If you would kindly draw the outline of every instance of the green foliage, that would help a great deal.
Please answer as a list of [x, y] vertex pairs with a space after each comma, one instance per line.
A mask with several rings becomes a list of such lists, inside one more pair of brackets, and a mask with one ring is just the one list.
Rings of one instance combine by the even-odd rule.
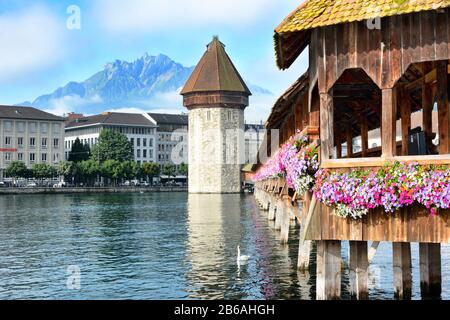
[[89, 179], [94, 178], [100, 173], [100, 166], [97, 161], [96, 161], [92, 159], [88, 159], [90, 160], [83, 161], [78, 164], [79, 168], [79, 173], [81, 176]]
[[112, 179], [116, 184], [118, 179], [120, 179], [123, 175], [123, 167], [121, 162], [116, 160], [107, 160], [102, 163], [100, 170], [102, 175], [111, 179]]
[[61, 161], [59, 164], [57, 171], [58, 174], [65, 177], [65, 179], [71, 177], [74, 165], [73, 162], [69, 161]]
[[26, 166], [23, 162], [19, 161], [13, 161], [8, 167], [6, 171], [6, 175], [13, 178], [23, 178], [27, 177], [28, 173], [28, 170]]
[[69, 161], [77, 163], [83, 161], [88, 160], [90, 157], [90, 148], [88, 144], [83, 144], [78, 137], [74, 142], [72, 146], [71, 150], [69, 153]]
[[39, 164], [37, 164], [33, 165], [32, 172], [33, 177], [37, 178], [38, 179], [51, 178], [57, 175], [57, 170], [53, 167], [47, 164], [43, 163]]
[[148, 162], [143, 164], [142, 169], [144, 175], [152, 178], [159, 175], [161, 170], [160, 171], [160, 166], [156, 163], [152, 162]]
[[178, 173], [183, 176], [187, 176], [188, 174], [188, 165], [184, 163], [181, 163], [178, 170]]
[[103, 129], [100, 134], [98, 142], [92, 149], [91, 158], [96, 161], [102, 163], [108, 160], [113, 160], [121, 162], [128, 161], [132, 161], [134, 158], [133, 152], [133, 148], [131, 144], [125, 135], [121, 133], [107, 129]]
[[175, 177], [176, 175], [176, 168], [174, 164], [168, 163], [165, 165], [164, 165], [162, 173], [167, 176], [170, 177]]

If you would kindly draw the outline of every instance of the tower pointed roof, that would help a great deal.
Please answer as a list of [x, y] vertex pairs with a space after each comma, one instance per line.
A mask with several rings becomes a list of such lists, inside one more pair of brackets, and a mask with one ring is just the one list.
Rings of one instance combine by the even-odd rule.
[[214, 37], [212, 42], [208, 44], [206, 51], [186, 83], [181, 93], [183, 95], [190, 93], [201, 92], [210, 92], [225, 91], [242, 93], [248, 95], [247, 96], [252, 94], [232, 62], [225, 50], [225, 45], [219, 41], [218, 37]]

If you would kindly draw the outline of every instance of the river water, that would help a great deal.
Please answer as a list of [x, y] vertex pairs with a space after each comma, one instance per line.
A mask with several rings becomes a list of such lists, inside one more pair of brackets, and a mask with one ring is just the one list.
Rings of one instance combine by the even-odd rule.
[[[281, 246], [272, 222], [267, 221], [266, 214], [260, 211], [252, 195], [188, 195], [184, 193], [147, 193], [140, 194], [64, 195], [32, 195], [0, 196], [0, 299], [313, 299], [315, 295], [314, 265], [309, 275], [296, 271], [299, 229], [292, 225], [290, 232], [290, 240], [288, 246]], [[382, 243], [370, 269], [370, 299], [393, 299], [391, 249], [389, 243]], [[443, 298], [450, 299], [450, 247], [442, 246]], [[418, 246], [413, 244], [413, 299], [420, 299], [418, 260]], [[343, 242], [344, 269], [342, 285], [343, 298], [348, 298], [347, 242]], [[242, 253], [251, 256], [247, 264], [238, 266], [236, 259], [238, 244]]]

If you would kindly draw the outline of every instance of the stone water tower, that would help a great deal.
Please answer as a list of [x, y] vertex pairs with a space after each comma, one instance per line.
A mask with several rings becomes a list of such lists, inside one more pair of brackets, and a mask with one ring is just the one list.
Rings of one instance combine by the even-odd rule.
[[248, 105], [249, 97], [251, 93], [225, 51], [225, 45], [220, 42], [218, 37], [214, 37], [212, 42], [208, 45], [206, 51], [182, 90], [184, 105], [189, 110], [189, 193], [237, 193], [241, 191], [241, 166], [243, 162], [244, 150], [244, 110]]

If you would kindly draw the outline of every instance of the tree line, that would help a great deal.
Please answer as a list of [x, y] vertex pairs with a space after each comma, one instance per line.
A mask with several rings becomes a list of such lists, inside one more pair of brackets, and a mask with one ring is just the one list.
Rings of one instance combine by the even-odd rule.
[[134, 160], [133, 146], [124, 134], [107, 129], [102, 129], [97, 143], [91, 150], [88, 144], [83, 144], [78, 138], [75, 140], [69, 153], [68, 161], [60, 161], [58, 168], [45, 164], [34, 164], [31, 169], [28, 169], [23, 162], [17, 161], [12, 162], [6, 171], [7, 176], [14, 178], [35, 178], [39, 180], [60, 176], [64, 176], [65, 181], [69, 181], [75, 184], [94, 185], [102, 178], [107, 180], [110, 184], [115, 185], [119, 184], [122, 180], [135, 180], [148, 179], [152, 182], [154, 177], [165, 175], [171, 177], [188, 174], [188, 166], [182, 163], [177, 171], [174, 164], [166, 164], [161, 171], [159, 164], [152, 162], [148, 162], [140, 164]]

